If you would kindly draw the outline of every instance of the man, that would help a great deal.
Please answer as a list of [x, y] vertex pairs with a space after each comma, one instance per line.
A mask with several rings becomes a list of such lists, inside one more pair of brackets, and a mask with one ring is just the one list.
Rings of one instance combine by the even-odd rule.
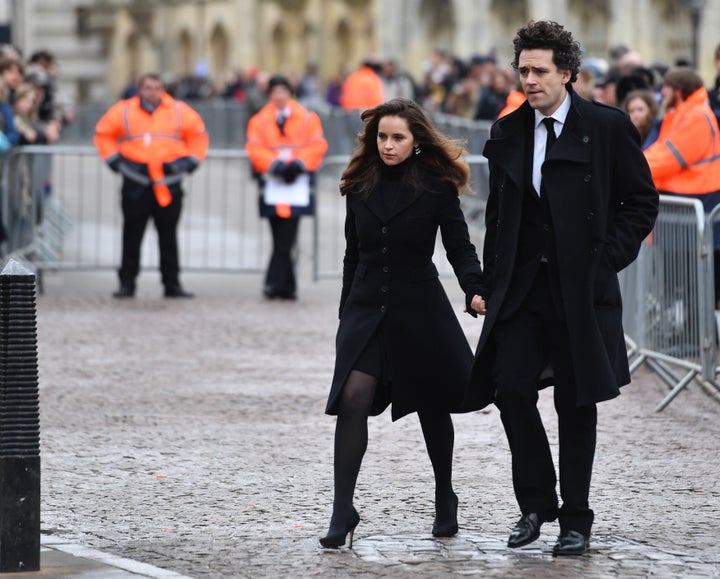
[[[659, 193], [681, 195], [700, 199], [708, 213], [720, 202], [720, 131], [716, 117], [708, 102], [708, 93], [699, 74], [689, 67], [676, 67], [668, 70], [664, 76], [661, 92], [666, 113], [661, 124], [658, 139], [644, 152]], [[720, 299], [720, 223], [714, 226], [715, 299], [717, 303]]]
[[[470, 380], [469, 403], [481, 408], [493, 402], [499, 409], [511, 451], [513, 486], [522, 516], [510, 534], [508, 547], [520, 547], [538, 539], [542, 523], [559, 518], [560, 532], [552, 555], [576, 555], [587, 551], [594, 515], [589, 506], [589, 490], [596, 438], [596, 403], [619, 395], [619, 387], [630, 381], [621, 317], [621, 299], [616, 273], [634, 261], [643, 240], [652, 229], [658, 210], [658, 197], [639, 143], [639, 135], [625, 114], [618, 109], [580, 98], [571, 90], [580, 66], [580, 48], [568, 31], [554, 21], [531, 22], [519, 30], [514, 41], [514, 63], [528, 101], [494, 124], [483, 154], [488, 158], [490, 171], [484, 255], [488, 295], [474, 297], [471, 308], [481, 314], [487, 311]], [[555, 467], [537, 405], [539, 386], [554, 383], [554, 400], [559, 422], [559, 472], [562, 507], [558, 502]]]
[[313, 174], [319, 166], [328, 147], [319, 118], [316, 113], [309, 111], [292, 99], [292, 88], [287, 77], [278, 75], [270, 78], [268, 84], [268, 103], [248, 121], [246, 150], [259, 184], [260, 194], [260, 216], [268, 218], [272, 232], [273, 242], [272, 254], [265, 277], [263, 293], [269, 299], [277, 298], [295, 300], [297, 296], [296, 280], [291, 253], [296, 243], [300, 216], [314, 214]]
[[114, 104], [97, 123], [94, 141], [100, 155], [114, 172], [119, 172], [123, 176], [121, 205], [124, 217], [122, 259], [119, 271], [120, 287], [113, 295], [117, 298], [129, 298], [135, 296], [136, 278], [140, 269], [140, 249], [147, 222], [152, 216], [158, 235], [160, 258], [160, 268], [165, 298], [189, 298], [194, 296], [183, 288], [179, 279], [179, 262], [176, 229], [181, 213], [183, 192], [180, 184], [184, 174], [193, 172], [206, 155], [209, 140], [203, 122], [198, 114], [185, 103], [177, 101], [167, 94], [161, 77], [151, 72], [140, 77], [138, 95]]

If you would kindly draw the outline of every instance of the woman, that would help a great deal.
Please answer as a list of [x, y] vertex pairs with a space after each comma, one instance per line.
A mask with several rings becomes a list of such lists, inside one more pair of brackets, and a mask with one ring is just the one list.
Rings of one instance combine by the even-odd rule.
[[654, 91], [647, 89], [633, 90], [627, 95], [623, 102], [623, 108], [629, 115], [632, 122], [640, 133], [642, 141], [642, 150], [646, 149], [658, 139], [659, 132], [661, 121], [658, 117], [659, 111], [659, 106]]
[[457, 534], [457, 499], [451, 483], [454, 434], [450, 412], [470, 410], [460, 406], [473, 355], [441, 284], [432, 259], [438, 226], [451, 265], [466, 295], [466, 312], [474, 295], [483, 295], [482, 271], [459, 204], [458, 194], [468, 188], [469, 168], [460, 158], [465, 149], [438, 133], [423, 110], [410, 99], [397, 98], [361, 113], [364, 131], [341, 180], [340, 191], [347, 198], [346, 239], [335, 371], [325, 413], [337, 416], [334, 467], [335, 486], [333, 512], [328, 535], [319, 540], [324, 547], [342, 546], [360, 521], [352, 502], [355, 484], [367, 443], [367, 416], [378, 415], [391, 403], [393, 421], [417, 411], [435, 476], [435, 519], [432, 536], [445, 537]]

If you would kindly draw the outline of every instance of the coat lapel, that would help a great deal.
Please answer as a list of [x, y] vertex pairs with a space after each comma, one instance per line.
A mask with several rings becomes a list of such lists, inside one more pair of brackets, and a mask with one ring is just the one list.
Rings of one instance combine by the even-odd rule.
[[582, 115], [580, 99], [575, 93], [571, 93], [572, 104], [567, 116], [565, 126], [562, 131], [555, 144], [546, 156], [546, 163], [558, 160], [560, 161], [579, 162], [587, 163], [590, 159], [590, 149], [589, 145], [591, 140], [590, 133]]
[[526, 101], [517, 111], [499, 120], [493, 128], [494, 136], [486, 142], [483, 152], [484, 156], [488, 158], [489, 162], [497, 164], [501, 169], [515, 184], [518, 191], [523, 191], [528, 165], [526, 161], [527, 139], [533, 136], [533, 123], [534, 115], [533, 110]]

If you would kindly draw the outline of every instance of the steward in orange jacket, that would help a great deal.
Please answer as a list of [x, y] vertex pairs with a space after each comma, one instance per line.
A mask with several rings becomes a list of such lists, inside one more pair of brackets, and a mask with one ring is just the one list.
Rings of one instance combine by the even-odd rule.
[[720, 192], [720, 132], [717, 121], [708, 103], [708, 93], [704, 87], [700, 86], [685, 97], [680, 96], [683, 90], [666, 84], [662, 89], [667, 101], [678, 104], [667, 112], [662, 122], [657, 141], [647, 149], [645, 153], [656, 187], [660, 193], [687, 195], [706, 195]]
[[[269, 102], [248, 121], [246, 150], [259, 186], [259, 198], [260, 216], [268, 218], [273, 238], [273, 250], [265, 278], [263, 293], [267, 298], [296, 299], [296, 283], [292, 250], [296, 243], [300, 216], [314, 214], [314, 173], [320, 165], [328, 147], [319, 118], [316, 113], [309, 111], [292, 99], [292, 87], [287, 78], [277, 75], [269, 79], [268, 86]], [[287, 202], [278, 197], [270, 198], [270, 186], [277, 195], [290, 195], [289, 191], [305, 186], [304, 195], [287, 197]]]
[[[260, 213], [262, 217], [278, 216], [283, 217], [314, 214], [314, 196], [311, 195], [311, 203], [307, 206], [278, 204], [270, 206], [263, 201], [262, 196], [267, 174], [279, 177], [287, 183], [293, 183], [301, 173], [314, 173], [320, 165], [328, 147], [318, 115], [306, 109], [296, 101], [290, 99], [291, 89], [277, 79], [282, 77], [274, 77], [270, 80], [287, 89], [287, 98], [283, 99], [279, 106], [273, 99], [248, 121], [246, 151], [261, 188]], [[278, 122], [281, 115], [285, 118], [281, 119], [282, 129]], [[279, 85], [274, 83], [269, 92]]]
[[[667, 111], [662, 121], [657, 141], [644, 150], [658, 193], [688, 196], [701, 200], [707, 214], [720, 202], [720, 130], [715, 116], [708, 103], [708, 94], [698, 73], [687, 67], [675, 67], [666, 72], [662, 89], [663, 100]], [[715, 298], [720, 301], [720, 222], [714, 221]]]
[[368, 63], [365, 63], [348, 76], [343, 83], [341, 90], [340, 101], [341, 106], [347, 110], [363, 110], [374, 107], [382, 103], [384, 99], [382, 83], [382, 79]]
[[140, 269], [140, 249], [147, 221], [152, 217], [157, 230], [160, 253], [160, 268], [166, 297], [193, 297], [179, 285], [179, 263], [176, 230], [182, 207], [181, 181], [184, 174], [193, 172], [206, 155], [209, 140], [202, 119], [192, 108], [166, 94], [162, 81], [157, 74], [146, 74], [139, 80], [139, 95], [114, 104], [97, 123], [94, 141], [100, 155], [113, 171], [121, 173], [123, 177], [121, 205], [124, 217], [122, 259], [119, 271], [120, 287], [113, 295], [118, 298], [134, 297], [135, 281]]
[[138, 185], [137, 192], [151, 184], [159, 205], [165, 207], [172, 202], [171, 186], [180, 184], [183, 173], [193, 171], [206, 156], [209, 141], [202, 118], [184, 102], [177, 101], [167, 93], [163, 93], [157, 106], [151, 111], [144, 108], [139, 95], [119, 102], [109, 109], [97, 124], [94, 141], [100, 155], [115, 172], [119, 171], [125, 178]]

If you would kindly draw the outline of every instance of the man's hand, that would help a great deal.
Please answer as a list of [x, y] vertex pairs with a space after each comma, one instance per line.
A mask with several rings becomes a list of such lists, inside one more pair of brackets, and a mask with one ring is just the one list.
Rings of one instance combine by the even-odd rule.
[[113, 172], [118, 173], [120, 169], [120, 164], [122, 159], [120, 155], [117, 154], [105, 160], [108, 166]]

